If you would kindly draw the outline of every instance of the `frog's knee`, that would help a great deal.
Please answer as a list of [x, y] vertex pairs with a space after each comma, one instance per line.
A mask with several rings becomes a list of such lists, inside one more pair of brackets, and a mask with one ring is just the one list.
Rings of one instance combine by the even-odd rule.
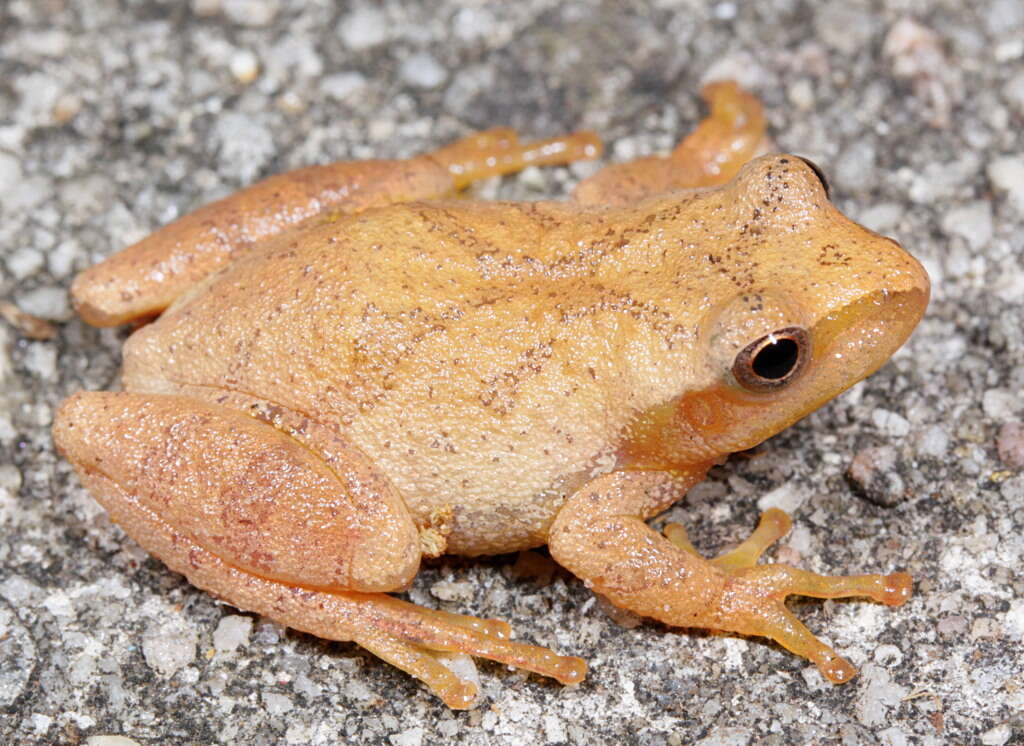
[[351, 560], [349, 574], [351, 589], [366, 592], [389, 592], [405, 590], [410, 586], [419, 569], [421, 554], [418, 541], [411, 542], [401, 536], [389, 537], [385, 535], [372, 544], [363, 546]]

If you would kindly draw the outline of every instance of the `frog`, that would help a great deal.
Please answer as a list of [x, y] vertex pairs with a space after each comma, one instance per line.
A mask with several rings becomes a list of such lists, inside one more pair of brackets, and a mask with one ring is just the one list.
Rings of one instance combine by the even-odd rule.
[[508, 623], [419, 606], [394, 595], [408, 590], [426, 558], [495, 555], [546, 546], [553, 560], [615, 606], [671, 626], [766, 638], [814, 664], [828, 682], [848, 682], [857, 669], [800, 622], [783, 601], [791, 595], [825, 598], [863, 597], [895, 607], [910, 598], [913, 581], [904, 571], [832, 577], [759, 559], [792, 525], [787, 513], [770, 507], [748, 539], [716, 558], [702, 557], [677, 522], [656, 530], [650, 523], [731, 454], [753, 448], [877, 370], [906, 340], [928, 306], [929, 280], [922, 266], [899, 243], [852, 222], [833, 205], [822, 170], [802, 157], [766, 151], [766, 115], [758, 98], [729, 80], [704, 87], [709, 112], [672, 152], [606, 166], [582, 180], [567, 201], [490, 201], [463, 196], [472, 183], [534, 166], [563, 165], [600, 156], [601, 140], [588, 130], [525, 143], [510, 129], [487, 130], [408, 160], [344, 161], [277, 174], [184, 216], [80, 274], [71, 286], [75, 309], [95, 326], [138, 325], [124, 343], [121, 390], [76, 392], [59, 407], [53, 426], [54, 443], [116, 524], [172, 570], [229, 604], [321, 638], [352, 642], [415, 677], [452, 709], [473, 707], [480, 687], [454, 660], [479, 657], [576, 685], [587, 675], [585, 660], [514, 639]]

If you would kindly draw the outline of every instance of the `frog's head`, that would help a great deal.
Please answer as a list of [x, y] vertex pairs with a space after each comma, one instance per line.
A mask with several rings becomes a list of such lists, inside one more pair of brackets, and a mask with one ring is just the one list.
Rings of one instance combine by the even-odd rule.
[[682, 395], [674, 418], [690, 454], [714, 457], [750, 447], [775, 434], [878, 369], [902, 345], [921, 318], [929, 298], [929, 279], [921, 264], [894, 241], [847, 220], [829, 201], [827, 187], [818, 168], [795, 156], [768, 156], [749, 163], [730, 184], [702, 195], [708, 202], [706, 229], [726, 238], [716, 256], [702, 257], [704, 279], [713, 289], [698, 321], [698, 378], [705, 384]]

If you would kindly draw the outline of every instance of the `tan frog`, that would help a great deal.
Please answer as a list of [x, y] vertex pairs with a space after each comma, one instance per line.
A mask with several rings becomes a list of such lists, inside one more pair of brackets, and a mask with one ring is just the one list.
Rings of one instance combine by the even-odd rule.
[[911, 593], [907, 574], [825, 577], [780, 564], [756, 565], [761, 552], [789, 529], [786, 514], [773, 509], [741, 547], [711, 561], [699, 557], [676, 524], [659, 535], [644, 521], [670, 506], [727, 454], [762, 442], [878, 368], [903, 343], [922, 315], [930, 292], [926, 272], [897, 244], [847, 220], [831, 205], [819, 173], [799, 157], [773, 154], [747, 163], [764, 139], [760, 103], [730, 82], [709, 86], [710, 116], [667, 158], [648, 158], [605, 169], [579, 186], [571, 203], [488, 203], [452, 198], [457, 189], [488, 175], [598, 155], [599, 142], [587, 132], [522, 146], [507, 129], [482, 133], [418, 159], [333, 164], [278, 175], [186, 216], [79, 276], [72, 291], [78, 311], [90, 324], [111, 325], [162, 314], [128, 338], [124, 352], [123, 393], [76, 393], [58, 411], [53, 436], [84, 482], [128, 534], [191, 582], [238, 606], [324, 638], [352, 641], [417, 677], [453, 708], [471, 705], [477, 686], [444, 664], [447, 652], [493, 659], [572, 683], [584, 679], [585, 662], [511, 640], [507, 624], [426, 609], [386, 595], [410, 585], [424, 556], [493, 554], [548, 544], [552, 557], [613, 603], [668, 624], [766, 636], [812, 661], [833, 682], [847, 681], [856, 671], [808, 631], [783, 605], [785, 596], [868, 597], [896, 606]]

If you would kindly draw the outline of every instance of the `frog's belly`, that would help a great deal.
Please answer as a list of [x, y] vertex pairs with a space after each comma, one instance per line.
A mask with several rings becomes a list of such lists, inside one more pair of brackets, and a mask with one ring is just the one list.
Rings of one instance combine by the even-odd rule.
[[499, 457], [478, 453], [469, 458], [456, 458], [450, 453], [438, 460], [422, 460], [412, 457], [394, 459], [375, 451], [373, 440], [361, 441], [369, 456], [400, 492], [417, 525], [422, 528], [447, 524], [447, 546], [444, 553], [472, 556], [507, 553], [546, 544], [550, 527], [560, 508], [576, 489], [597, 476], [612, 470], [617, 463], [614, 450], [594, 436], [595, 446], [574, 456], [563, 452], [557, 460], [544, 455], [548, 448], [539, 444], [527, 452]]

